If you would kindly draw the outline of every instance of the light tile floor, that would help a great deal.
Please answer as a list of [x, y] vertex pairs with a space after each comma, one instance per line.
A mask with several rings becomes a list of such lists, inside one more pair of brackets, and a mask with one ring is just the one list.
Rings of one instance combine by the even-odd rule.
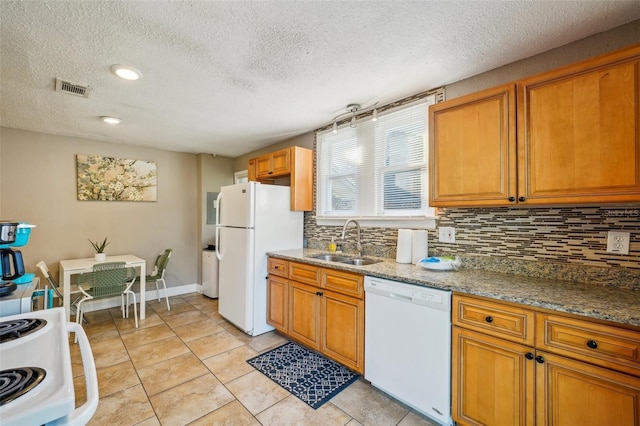
[[[194, 293], [170, 298], [171, 310], [167, 311], [165, 302], [149, 301], [147, 307], [147, 318], [135, 329], [133, 318], [123, 319], [118, 308], [87, 313], [90, 324], [85, 326], [92, 348], [98, 373], [100, 401], [90, 425], [341, 425], [403, 425], [434, 425], [415, 412], [376, 389], [361, 378], [316, 411], [311, 408], [249, 365], [246, 360], [286, 342], [285, 337], [273, 332], [254, 337], [247, 336], [219, 315], [216, 300]], [[84, 380], [78, 345], [71, 345], [77, 406], [86, 401]]]

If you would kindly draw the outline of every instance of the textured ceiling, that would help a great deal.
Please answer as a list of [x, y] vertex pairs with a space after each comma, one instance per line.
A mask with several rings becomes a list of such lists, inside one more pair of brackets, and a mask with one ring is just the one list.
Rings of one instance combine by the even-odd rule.
[[[381, 1], [303, 1], [16, 1], [0, 0], [1, 39], [0, 122], [1, 126], [193, 153], [213, 153], [232, 158], [330, 123], [350, 103], [383, 104], [435, 87], [454, 82], [640, 18], [638, 1]], [[54, 92], [56, 77], [91, 86], [90, 98], [82, 98]], [[141, 69], [145, 77], [136, 83], [119, 79], [109, 70], [112, 64], [129, 64]], [[124, 121], [119, 126], [108, 126], [98, 119], [104, 115], [118, 116]]]

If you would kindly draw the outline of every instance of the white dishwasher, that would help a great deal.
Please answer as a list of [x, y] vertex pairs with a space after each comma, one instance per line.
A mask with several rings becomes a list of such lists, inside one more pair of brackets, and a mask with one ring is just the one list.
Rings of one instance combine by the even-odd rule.
[[373, 277], [365, 277], [365, 378], [378, 388], [441, 424], [452, 425], [451, 412], [451, 292], [432, 288]]

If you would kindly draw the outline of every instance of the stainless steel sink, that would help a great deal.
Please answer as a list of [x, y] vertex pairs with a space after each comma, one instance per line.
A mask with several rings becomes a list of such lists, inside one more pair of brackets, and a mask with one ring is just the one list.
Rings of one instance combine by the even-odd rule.
[[369, 265], [381, 262], [381, 260], [377, 260], [366, 258], [353, 258], [345, 256], [338, 255], [332, 254], [320, 254], [312, 256], [314, 258], [327, 261], [349, 264], [358, 266], [362, 266]]
[[365, 258], [348, 258], [347, 260], [341, 261], [339, 263], [353, 264], [351, 265], [362, 266], [374, 264], [381, 262], [380, 260], [377, 260]]
[[321, 255], [317, 255], [311, 256], [314, 258], [327, 261], [339, 262], [343, 262], [350, 259], [349, 257], [331, 254], [319, 254]]

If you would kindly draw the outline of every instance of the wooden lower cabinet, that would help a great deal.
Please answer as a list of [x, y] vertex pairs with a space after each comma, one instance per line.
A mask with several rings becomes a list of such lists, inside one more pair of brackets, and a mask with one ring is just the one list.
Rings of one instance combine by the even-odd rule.
[[493, 425], [497, 426], [518, 425], [534, 425], [534, 382], [535, 362], [526, 358], [526, 354], [533, 353], [533, 348], [457, 327], [453, 327], [452, 342], [453, 346], [452, 385], [452, 417], [461, 425]]
[[[637, 349], [640, 336], [638, 331], [574, 317], [557, 315], [516, 304], [455, 294], [453, 298], [452, 365], [452, 417], [460, 425], [513, 426], [640, 426], [640, 379]], [[513, 330], [531, 330], [521, 335]], [[530, 327], [535, 318], [536, 327]]]
[[267, 302], [268, 306], [267, 313], [267, 322], [279, 331], [287, 333], [288, 325], [288, 315], [289, 283], [287, 279], [285, 278], [273, 275], [269, 275], [267, 282], [268, 289], [267, 294]]
[[327, 268], [323, 268], [299, 262], [289, 262], [269, 257], [268, 264], [268, 303], [267, 322], [282, 333], [304, 345], [319, 352], [361, 374], [364, 372], [364, 318], [363, 275]]
[[318, 291], [315, 287], [308, 285], [290, 281], [289, 286], [289, 326], [288, 335], [293, 338], [310, 347], [317, 350], [320, 348], [320, 330], [319, 326], [320, 310], [320, 299], [318, 295]]
[[613, 371], [561, 356], [538, 351], [535, 358], [544, 362], [536, 362], [536, 384], [537, 424], [555, 426], [601, 426], [605, 425], [618, 426], [640, 426], [640, 378]]
[[364, 302], [359, 299], [333, 292], [322, 290], [316, 287], [296, 282], [289, 281], [289, 328], [287, 333], [290, 337], [311, 348], [316, 350], [350, 368], [361, 373], [364, 371]]
[[322, 343], [321, 351], [335, 360], [359, 372], [364, 372], [364, 301], [362, 300], [332, 292], [324, 291], [322, 297], [321, 327]]

